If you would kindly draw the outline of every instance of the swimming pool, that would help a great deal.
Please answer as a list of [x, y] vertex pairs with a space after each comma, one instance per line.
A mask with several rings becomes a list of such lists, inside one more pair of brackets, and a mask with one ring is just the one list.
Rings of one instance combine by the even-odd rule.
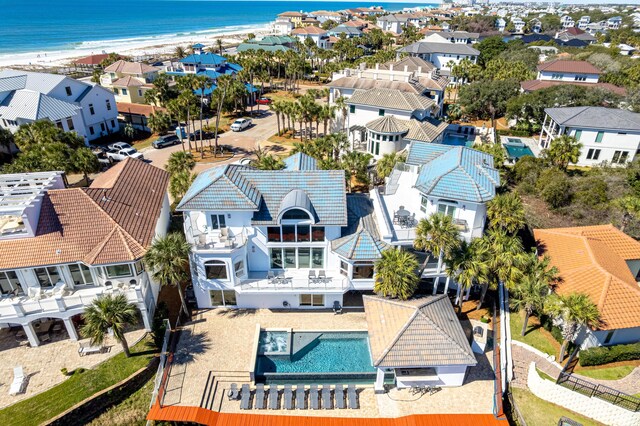
[[445, 134], [442, 141], [442, 144], [452, 146], [460, 146], [473, 147], [474, 140], [467, 139], [467, 137], [462, 135], [450, 134]]
[[[284, 382], [305, 379], [320, 383], [324, 380], [333, 381], [338, 380], [375, 381], [375, 369], [372, 364], [369, 349], [368, 332], [292, 332], [290, 350], [287, 355], [262, 354], [258, 353], [255, 372], [257, 378], [270, 382]], [[270, 331], [260, 331], [261, 341], [266, 340], [261, 336], [266, 335]]]
[[502, 143], [510, 159], [516, 160], [525, 156], [535, 156], [531, 149], [518, 138], [507, 138], [507, 142]]

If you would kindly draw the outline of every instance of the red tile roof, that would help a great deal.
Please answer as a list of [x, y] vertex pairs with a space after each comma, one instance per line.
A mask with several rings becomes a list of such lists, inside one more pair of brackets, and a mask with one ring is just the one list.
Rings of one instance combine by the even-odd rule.
[[107, 54], [94, 54], [96, 55], [92, 55], [77, 59], [74, 62], [74, 64], [83, 65], [89, 65], [94, 66], [98, 65], [105, 59], [110, 55]]
[[543, 89], [550, 87], [562, 85], [570, 85], [581, 86], [591, 88], [600, 88], [622, 96], [626, 95], [627, 93], [626, 89], [622, 87], [616, 86], [610, 83], [595, 83], [563, 81], [543, 80], [529, 80], [521, 82], [521, 88], [526, 92], [530, 92]]
[[557, 59], [550, 61], [541, 64], [537, 66], [538, 71], [563, 72], [582, 74], [602, 74], [602, 72], [596, 67], [586, 61], [561, 60]]

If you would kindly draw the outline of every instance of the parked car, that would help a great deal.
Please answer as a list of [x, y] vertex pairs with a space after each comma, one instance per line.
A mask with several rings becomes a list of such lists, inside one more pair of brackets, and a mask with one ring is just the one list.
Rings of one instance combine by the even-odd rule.
[[163, 147], [175, 145], [181, 143], [181, 142], [177, 135], [173, 134], [169, 134], [171, 135], [167, 135], [161, 136], [152, 143], [152, 146], [157, 149], [163, 148]]
[[236, 132], [241, 131], [252, 126], [252, 120], [247, 118], [242, 118], [234, 121], [230, 127], [232, 131]]
[[111, 149], [120, 150], [131, 148], [133, 147], [129, 144], [124, 142], [118, 142], [108, 145], [108, 149], [111, 150]]
[[205, 140], [210, 139], [215, 136], [214, 135], [213, 133], [205, 131], [200, 130], [196, 130], [194, 133], [190, 134], [189, 139], [189, 140], [193, 141], [197, 141], [200, 140], [200, 135], [202, 132], [202, 139]]
[[106, 156], [114, 161], [122, 161], [129, 157], [138, 159], [143, 160], [145, 156], [133, 148], [128, 148], [126, 149], [119, 149], [121, 150], [113, 149], [107, 151]]
[[263, 105], [269, 105], [273, 102], [272, 101], [270, 98], [266, 97], [262, 97], [257, 100], [257, 102], [258, 104]]
[[100, 165], [101, 170], [105, 170], [109, 168], [113, 163], [113, 160], [107, 157], [106, 152], [108, 151], [103, 148], [104, 147], [94, 146], [90, 146], [90, 148], [94, 154], [97, 158]]

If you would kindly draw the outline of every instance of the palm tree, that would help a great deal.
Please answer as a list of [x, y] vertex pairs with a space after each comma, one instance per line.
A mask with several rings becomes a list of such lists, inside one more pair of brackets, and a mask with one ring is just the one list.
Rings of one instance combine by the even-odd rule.
[[138, 309], [134, 304], [127, 301], [126, 295], [122, 294], [113, 295], [109, 294], [99, 296], [92, 304], [86, 307], [83, 314], [84, 324], [80, 330], [81, 335], [90, 339], [90, 345], [102, 345], [107, 334], [112, 332], [117, 341], [121, 344], [126, 357], [130, 357], [129, 347], [124, 334], [125, 327], [128, 325], [135, 325], [138, 321]]
[[517, 193], [513, 192], [497, 195], [487, 204], [487, 214], [491, 226], [501, 228], [505, 230], [510, 234], [514, 234], [525, 226], [526, 222], [524, 207], [521, 199]]
[[179, 204], [182, 199], [197, 176], [198, 175], [187, 170], [182, 170], [176, 173], [175, 173], [170, 176], [169, 187], [169, 191], [176, 205]]
[[219, 55], [223, 56], [223, 45], [221, 37], [216, 40], [217, 48], [218, 46]]
[[571, 163], [576, 163], [580, 156], [582, 145], [575, 137], [564, 135], [554, 139], [544, 155], [551, 163], [562, 170], [566, 170], [570, 162]]
[[157, 111], [151, 113], [148, 119], [147, 125], [154, 133], [161, 134], [165, 132], [170, 128], [171, 124], [169, 115], [161, 111]]
[[89, 180], [88, 173], [94, 173], [100, 170], [100, 166], [98, 160], [95, 154], [88, 148], [82, 147], [74, 150], [72, 155], [72, 159], [73, 168], [78, 171], [82, 172], [86, 184], [89, 185]]
[[394, 248], [386, 250], [382, 253], [382, 257], [375, 264], [375, 278], [374, 291], [382, 296], [398, 298], [402, 300], [406, 300], [414, 294], [418, 285], [419, 277], [417, 272], [419, 265], [415, 256], [411, 253], [398, 248]]
[[172, 153], [171, 153], [169, 158], [165, 167], [170, 176], [183, 172], [190, 172], [194, 168], [196, 163], [191, 152], [177, 151]]
[[342, 114], [342, 131], [346, 133], [346, 125], [348, 109], [347, 108], [346, 100], [347, 99], [342, 96], [335, 100], [335, 104], [337, 108], [341, 110]]
[[463, 295], [466, 290], [477, 283], [486, 281], [488, 273], [488, 266], [484, 259], [484, 255], [481, 249], [476, 242], [476, 240], [470, 244], [463, 240], [457, 247], [452, 249], [447, 257], [446, 262], [447, 267], [446, 272], [448, 277], [456, 282], [458, 286], [457, 293], [457, 302], [461, 309], [463, 302]]
[[324, 127], [323, 135], [326, 136], [328, 135], [327, 131], [328, 127], [328, 123], [334, 119], [335, 117], [336, 106], [333, 106], [326, 104], [320, 108], [319, 118], [323, 121], [323, 129]]
[[186, 56], [186, 52], [183, 46], [177, 46], [174, 51], [174, 55], [178, 58], [180, 59], [185, 57]]
[[200, 135], [200, 139], [201, 157], [204, 158], [204, 154], [203, 135], [204, 134], [203, 127], [203, 120], [204, 94], [206, 90], [211, 87], [211, 80], [206, 76], [203, 75], [194, 77], [194, 82], [195, 86], [194, 89], [199, 91], [200, 97], [200, 128], [201, 130]]
[[632, 218], [638, 217], [640, 214], [640, 198], [632, 195], [629, 195], [616, 200], [615, 200], [614, 204], [623, 211], [622, 221], [621, 222], [620, 231], [623, 232], [630, 222]]
[[365, 185], [369, 183], [368, 167], [373, 157], [371, 154], [355, 151], [350, 151], [342, 156], [341, 162], [347, 174], [347, 185], [350, 192], [352, 188], [352, 183], [354, 178], [359, 182]]
[[544, 306], [544, 302], [550, 290], [549, 283], [534, 276], [530, 275], [526, 275], [513, 290], [513, 296], [511, 301], [512, 306], [519, 310], [523, 309], [525, 313], [524, 323], [521, 332], [521, 336], [525, 336], [529, 318], [534, 312], [541, 312]]
[[189, 314], [181, 285], [189, 279], [188, 272], [190, 246], [182, 233], [174, 232], [154, 240], [144, 257], [144, 261], [148, 270], [152, 271], [152, 278], [162, 286], [176, 286], [180, 297], [182, 309], [188, 316]]
[[4, 128], [0, 128], [0, 147], [4, 149], [7, 153], [13, 157], [12, 146], [14, 139], [13, 134], [8, 130]]
[[600, 314], [597, 305], [592, 302], [588, 295], [581, 293], [572, 293], [567, 295], [557, 295], [547, 298], [547, 302], [545, 305], [545, 310], [548, 314], [553, 316], [562, 321], [561, 329], [563, 340], [559, 355], [559, 362], [563, 361], [568, 344], [574, 342], [581, 327], [596, 327], [600, 322]]
[[381, 159], [377, 161], [376, 166], [376, 170], [378, 177], [381, 181], [390, 175], [394, 168], [397, 163], [406, 161], [406, 154], [388, 153], [383, 155]]
[[414, 242], [414, 248], [425, 251], [430, 251], [433, 255], [438, 254], [438, 258], [437, 273], [440, 273], [444, 258], [449, 256], [450, 252], [460, 246], [459, 231], [453, 221], [452, 217], [441, 213], [432, 214], [428, 219], [421, 219], [416, 228], [416, 236]]
[[272, 155], [265, 150], [258, 148], [254, 152], [257, 158], [250, 163], [255, 168], [261, 170], [279, 170], [284, 168], [285, 166], [284, 162], [279, 158]]
[[273, 101], [269, 106], [270, 110], [273, 111], [276, 116], [277, 122], [278, 135], [282, 135], [280, 121], [280, 117], [282, 110], [282, 102], [280, 101]]

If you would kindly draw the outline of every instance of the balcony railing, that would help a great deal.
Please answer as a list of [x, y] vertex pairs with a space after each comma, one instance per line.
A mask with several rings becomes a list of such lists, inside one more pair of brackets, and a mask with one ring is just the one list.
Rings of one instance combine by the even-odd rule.
[[227, 228], [220, 230], [214, 230], [204, 233], [200, 233], [192, 228], [186, 230], [186, 240], [198, 250], [204, 251], [208, 250], [215, 251], [227, 251], [236, 249], [245, 245], [247, 241], [246, 231], [244, 231], [234, 234]]
[[251, 292], [254, 291], [285, 291], [290, 290], [313, 291], [323, 291], [337, 290], [344, 291], [349, 288], [349, 283], [346, 277], [339, 274], [325, 278], [299, 278], [289, 277], [270, 279], [266, 278], [262, 279], [252, 279], [244, 280], [240, 285], [235, 287], [243, 291]]

